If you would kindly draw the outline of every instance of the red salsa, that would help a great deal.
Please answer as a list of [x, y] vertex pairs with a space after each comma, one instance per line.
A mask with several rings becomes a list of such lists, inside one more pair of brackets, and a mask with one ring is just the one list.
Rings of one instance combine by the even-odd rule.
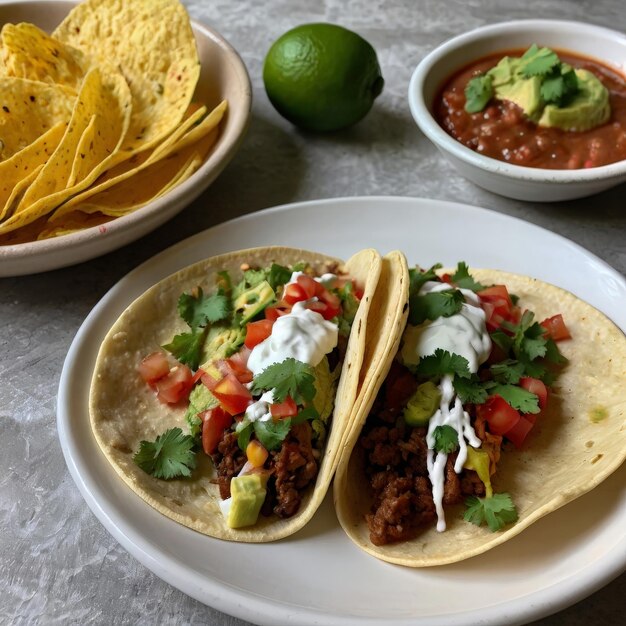
[[438, 122], [447, 133], [469, 148], [483, 155], [513, 164], [532, 167], [554, 169], [575, 169], [601, 166], [626, 159], [626, 78], [596, 61], [557, 51], [561, 60], [577, 68], [582, 68], [595, 74], [608, 90], [611, 112], [608, 122], [587, 131], [565, 131], [557, 128], [541, 127], [527, 118], [521, 108], [509, 101], [492, 99], [482, 111], [471, 114], [465, 111], [465, 88], [470, 79], [491, 69], [505, 56], [522, 56], [523, 49], [496, 53], [472, 63], [451, 77], [444, 85], [435, 101], [434, 112]]

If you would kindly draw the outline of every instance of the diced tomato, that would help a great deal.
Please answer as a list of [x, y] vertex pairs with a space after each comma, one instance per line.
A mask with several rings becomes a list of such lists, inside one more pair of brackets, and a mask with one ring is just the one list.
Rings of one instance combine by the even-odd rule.
[[273, 320], [267, 319], [263, 319], [255, 322], [251, 322], [246, 325], [246, 335], [244, 343], [247, 348], [251, 349], [263, 341], [270, 336], [274, 322]]
[[219, 380], [215, 378], [208, 373], [204, 372], [201, 377], [201, 382], [212, 392], [219, 381]]
[[283, 300], [289, 304], [293, 305], [297, 302], [303, 301], [308, 299], [305, 290], [297, 283], [293, 283], [286, 285], [283, 296]]
[[298, 411], [296, 403], [290, 396], [287, 396], [285, 400], [281, 403], [274, 403], [270, 405], [270, 412], [273, 418], [284, 418], [291, 417], [297, 415]]
[[[242, 367], [239, 363], [233, 361], [230, 359], [221, 359], [215, 362], [214, 364], [223, 376], [232, 375], [241, 383], [248, 383], [252, 381], [253, 375], [251, 371], [245, 366]], [[213, 386], [220, 381], [214, 381]], [[211, 380], [207, 382], [211, 384]], [[208, 384], [209, 388], [211, 388]]]
[[248, 369], [247, 365], [251, 350], [244, 346], [236, 353], [227, 359], [226, 362], [231, 371], [241, 383], [248, 383], [252, 381], [253, 376], [252, 372]]
[[452, 283], [452, 278], [450, 274], [449, 273], [445, 273], [440, 277], [443, 283], [444, 282], [450, 284]]
[[233, 374], [228, 374], [215, 384], [214, 388], [211, 391], [226, 411], [232, 415], [237, 415], [244, 412], [252, 401], [252, 396], [249, 390], [241, 383], [237, 379]]
[[186, 365], [180, 364], [171, 369], [167, 375], [159, 379], [155, 384], [158, 399], [163, 403], [174, 404], [188, 397], [192, 384], [192, 372]]
[[538, 396], [539, 409], [543, 410], [546, 407], [548, 399], [548, 390], [545, 384], [541, 380], [530, 377], [522, 377], [519, 381], [520, 386], [530, 392]]
[[164, 352], [159, 351], [148, 355], [141, 362], [138, 367], [138, 371], [143, 380], [147, 383], [151, 385], [168, 374], [170, 370], [170, 367], [167, 356]]
[[311, 301], [307, 304], [307, 308], [320, 314], [326, 320], [330, 320], [338, 315], [341, 309], [336, 309], [327, 304], [319, 300], [315, 300]]
[[516, 424], [503, 435], [514, 444], [519, 449], [522, 445], [524, 440], [534, 425], [534, 421], [527, 419], [528, 415], [522, 415]]
[[309, 276], [304, 274], [297, 277], [297, 283], [303, 290], [306, 296], [306, 299], [309, 299], [315, 296], [316, 294], [317, 287], [319, 283]]
[[495, 435], [504, 435], [517, 424], [521, 417], [520, 413], [512, 407], [499, 395], [494, 395], [489, 397], [485, 403], [477, 406], [476, 409], [478, 417], [487, 421], [491, 433]]
[[269, 320], [275, 321], [275, 320], [291, 311], [292, 305], [289, 304], [282, 300], [275, 305], [270, 306], [265, 309], [265, 318]]
[[341, 306], [341, 301], [338, 295], [329, 290], [321, 283], [316, 283], [316, 289], [315, 296], [321, 301], [327, 304], [331, 308], [339, 310]]
[[546, 329], [546, 335], [556, 341], [558, 341], [571, 338], [571, 335], [565, 323], [561, 314], [556, 315], [544, 320], [539, 324]]
[[191, 382], [191, 387], [192, 387], [201, 380], [202, 376], [206, 373], [201, 369], [199, 368], [193, 376]]
[[506, 286], [502, 285], [495, 285], [477, 292], [486, 315], [486, 323], [488, 330], [494, 330], [500, 327], [503, 321], [515, 322], [519, 320], [520, 313], [519, 308], [513, 305]]
[[254, 467], [257, 468], [262, 467], [267, 459], [268, 455], [268, 451], [257, 439], [251, 440], [246, 448], [246, 454], [248, 462]]
[[477, 294], [481, 300], [491, 302], [504, 300], [507, 307], [508, 308], [512, 307], [512, 301], [505, 285], [493, 285], [477, 292]]
[[212, 454], [216, 449], [223, 436], [224, 431], [232, 424], [233, 420], [232, 416], [225, 411], [219, 404], [218, 406], [199, 413], [199, 417], [203, 420], [202, 429], [202, 443], [203, 449], [206, 454]]

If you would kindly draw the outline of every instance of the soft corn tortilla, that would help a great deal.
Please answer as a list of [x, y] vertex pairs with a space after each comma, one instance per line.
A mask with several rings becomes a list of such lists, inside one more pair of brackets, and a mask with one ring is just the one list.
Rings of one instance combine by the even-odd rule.
[[103, 452], [122, 479], [151, 506], [172, 519], [199, 532], [222, 539], [245, 542], [268, 542], [288, 536], [303, 527], [313, 515], [323, 499], [337, 465], [343, 439], [356, 400], [360, 372], [364, 354], [368, 312], [380, 273], [380, 256], [373, 250], [363, 250], [345, 263], [345, 270], [364, 288], [364, 295], [353, 325], [338, 386], [335, 408], [315, 487], [305, 495], [298, 513], [290, 519], [260, 516], [255, 527], [236, 529], [228, 528], [219, 507], [220, 498], [218, 487], [210, 481], [215, 475], [210, 457], [198, 454], [198, 467], [189, 479], [159, 480], [142, 471], [132, 460], [141, 440], [152, 440], [167, 429], [178, 426], [186, 433], [185, 408], [162, 405], [136, 372], [142, 358], [186, 328], [177, 311], [177, 300], [181, 294], [201, 285], [207, 293], [214, 288], [217, 271], [228, 270], [235, 279], [241, 275], [241, 263], [264, 267], [274, 261], [284, 265], [291, 265], [299, 261], [309, 262], [321, 275], [329, 265], [343, 262], [320, 254], [292, 248], [270, 247], [239, 251], [211, 258], [186, 268], [156, 284], [128, 307], [112, 327], [101, 346], [94, 373], [90, 396], [90, 415], [93, 432]]
[[[368, 328], [369, 349], [376, 353], [367, 355], [363, 366], [373, 383], [361, 396], [363, 407], [352, 426], [346, 451], [337, 470], [334, 486], [335, 506], [340, 523], [354, 543], [379, 559], [411, 567], [435, 566], [460, 561], [484, 552], [510, 539], [542, 517], [594, 488], [621, 465], [626, 456], [626, 337], [607, 317], [569, 292], [535, 279], [493, 270], [472, 270], [472, 275], [483, 284], [504, 284], [519, 297], [521, 306], [534, 311], [538, 321], [561, 312], [572, 336], [571, 340], [559, 342], [559, 348], [569, 361], [554, 385], [548, 410], [540, 415], [523, 448], [519, 451], [509, 443], [503, 453], [493, 480], [494, 492], [509, 492], [518, 510], [519, 521], [493, 534], [486, 526], [478, 527], [461, 519], [464, 507], [446, 507], [447, 530], [439, 534], [434, 527], [427, 528], [414, 540], [379, 546], [371, 544], [365, 516], [371, 505], [369, 485], [364, 470], [364, 457], [358, 443], [360, 432], [397, 350], [389, 352], [374, 338], [402, 333], [403, 328], [390, 330], [388, 320], [376, 316], [378, 308], [373, 304]], [[406, 304], [407, 293], [390, 290], [393, 305], [401, 310]]]

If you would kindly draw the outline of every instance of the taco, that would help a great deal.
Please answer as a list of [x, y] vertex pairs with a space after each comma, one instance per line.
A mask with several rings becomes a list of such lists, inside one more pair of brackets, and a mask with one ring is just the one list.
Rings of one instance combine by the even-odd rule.
[[173, 274], [152, 287], [126, 309], [107, 334], [97, 358], [90, 395], [91, 428], [105, 456], [130, 488], [161, 513], [199, 532], [222, 539], [246, 542], [268, 542], [290, 535], [306, 524], [322, 501], [332, 479], [357, 397], [369, 309], [381, 269], [381, 257], [373, 250], [364, 250], [345, 261], [299, 249], [273, 247], [244, 250], [210, 258]]
[[626, 457], [626, 337], [607, 317], [567, 291], [532, 278], [493, 270], [469, 270], [463, 263], [447, 274], [435, 267], [426, 271], [399, 269], [403, 281], [386, 289], [388, 311], [409, 309], [406, 327], [391, 326], [389, 317], [377, 317], [378, 307], [373, 305], [369, 320], [361, 408], [352, 425], [334, 483], [334, 500], [339, 521], [353, 543], [380, 559], [413, 568], [453, 563], [480, 554], [512, 538], [534, 522], [593, 488], [619, 467]]

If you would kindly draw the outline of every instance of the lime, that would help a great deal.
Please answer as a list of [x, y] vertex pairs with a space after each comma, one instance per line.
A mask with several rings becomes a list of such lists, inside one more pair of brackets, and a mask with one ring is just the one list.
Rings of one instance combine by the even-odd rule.
[[384, 82], [374, 48], [358, 34], [337, 25], [322, 23], [301, 25], [283, 34], [271, 47], [264, 61], [263, 78], [269, 99], [280, 114], [297, 126], [311, 131], [332, 131], [352, 125], [362, 119], [370, 109], [374, 100], [382, 91]]

